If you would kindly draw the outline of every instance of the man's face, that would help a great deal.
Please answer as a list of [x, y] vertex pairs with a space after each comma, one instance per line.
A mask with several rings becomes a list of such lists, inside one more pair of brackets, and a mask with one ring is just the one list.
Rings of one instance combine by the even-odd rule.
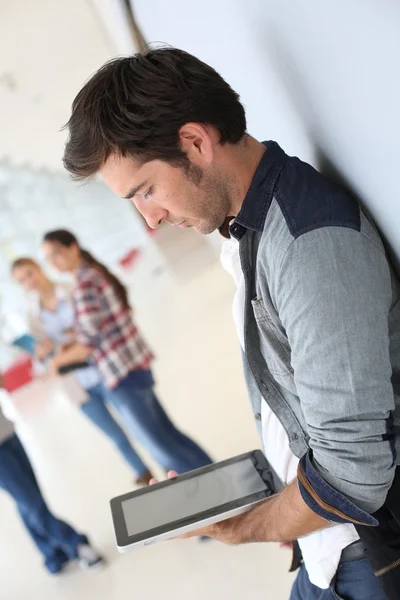
[[231, 198], [229, 181], [211, 167], [204, 169], [192, 164], [188, 173], [161, 160], [154, 160], [140, 165], [133, 158], [111, 155], [99, 172], [108, 186], [121, 197], [131, 199], [150, 227], [155, 229], [163, 222], [184, 228], [192, 227], [199, 233], [207, 235], [222, 225], [230, 210]]

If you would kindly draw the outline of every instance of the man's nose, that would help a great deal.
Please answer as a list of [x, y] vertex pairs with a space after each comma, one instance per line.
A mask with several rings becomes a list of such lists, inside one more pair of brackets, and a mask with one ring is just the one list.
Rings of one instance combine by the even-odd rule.
[[153, 229], [157, 229], [166, 219], [169, 212], [159, 207], [152, 207], [148, 205], [144, 206], [145, 202], [137, 201], [135, 203], [136, 207], [145, 219], [149, 227]]

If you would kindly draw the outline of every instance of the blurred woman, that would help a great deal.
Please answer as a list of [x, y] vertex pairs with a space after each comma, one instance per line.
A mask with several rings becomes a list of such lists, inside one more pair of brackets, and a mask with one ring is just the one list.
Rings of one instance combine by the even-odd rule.
[[[29, 459], [18, 437], [15, 433], [13, 424], [5, 417], [0, 404], [0, 488], [7, 492], [14, 499], [17, 509], [26, 528], [45, 560], [45, 566], [51, 574], [57, 574], [61, 572], [69, 561], [78, 561], [82, 568], [93, 569], [104, 565], [104, 560], [90, 545], [87, 536], [77, 532], [68, 524], [53, 515], [50, 511], [43, 497]], [[4, 388], [2, 375], [0, 373], [0, 389]]]
[[[36, 262], [30, 258], [19, 258], [12, 264], [12, 273], [15, 279], [28, 294], [29, 302], [28, 312], [30, 333], [36, 338], [35, 353], [38, 359], [43, 362], [56, 353], [58, 348], [65, 347], [74, 341], [73, 329], [74, 319], [74, 312], [71, 295], [73, 290], [71, 284], [61, 283], [55, 283], [48, 279]], [[96, 366], [87, 364], [87, 366], [73, 370], [72, 374], [81, 387], [86, 391], [87, 396], [80, 407], [83, 413], [106, 435], [110, 438], [135, 473], [137, 485], [147, 485], [152, 476], [149, 470], [132, 446], [126, 434], [113, 417], [108, 408], [104, 389], [101, 383], [101, 378]]]
[[153, 356], [135, 324], [125, 287], [104, 265], [100, 263], [87, 251], [81, 248], [75, 236], [67, 230], [55, 230], [45, 235], [42, 247], [48, 262], [59, 271], [72, 273], [76, 279], [72, 295], [74, 304], [76, 343], [52, 359], [54, 370], [71, 363], [91, 357], [96, 363], [109, 398], [131, 430], [136, 439], [141, 442], [164, 469], [181, 473], [195, 469], [210, 463], [211, 459], [196, 443], [177, 429], [166, 414], [154, 391], [154, 381], [151, 369]]

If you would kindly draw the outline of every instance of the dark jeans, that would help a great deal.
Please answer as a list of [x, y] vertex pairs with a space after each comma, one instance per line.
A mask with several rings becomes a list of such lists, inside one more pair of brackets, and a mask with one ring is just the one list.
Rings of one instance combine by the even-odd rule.
[[131, 444], [127, 436], [110, 412], [106, 403], [106, 393], [102, 385], [99, 384], [87, 390], [89, 397], [88, 401], [84, 403], [81, 407], [82, 412], [106, 435], [110, 438], [124, 458], [138, 476], [142, 475], [148, 470], [146, 466]]
[[323, 590], [317, 587], [311, 583], [304, 565], [300, 569], [299, 573], [293, 587], [290, 600], [385, 600], [386, 597], [367, 559], [364, 559], [359, 561], [343, 563], [339, 568], [334, 581], [329, 589]]
[[77, 549], [79, 545], [88, 542], [86, 536], [79, 534], [69, 525], [55, 517], [49, 510], [42, 495], [30, 462], [18, 437], [14, 435], [0, 445], [0, 487], [10, 494], [15, 501], [19, 512], [24, 524], [38, 548], [45, 558], [45, 565], [51, 573], [59, 572], [67, 561], [77, 557]]
[[153, 382], [150, 371], [131, 372], [114, 390], [108, 390], [108, 396], [133, 434], [134, 438], [142, 444], [165, 470], [174, 470], [179, 474], [196, 469], [211, 463], [211, 458], [194, 441], [177, 429], [168, 416], [154, 393]]

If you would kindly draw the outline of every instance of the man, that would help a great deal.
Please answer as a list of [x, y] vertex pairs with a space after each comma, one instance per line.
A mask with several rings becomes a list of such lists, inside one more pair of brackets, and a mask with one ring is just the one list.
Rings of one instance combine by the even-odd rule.
[[[353, 525], [361, 531], [377, 530], [379, 511], [386, 510], [396, 467], [394, 422], [395, 400], [399, 401], [400, 349], [400, 286], [388, 262], [382, 242], [372, 222], [348, 193], [296, 158], [289, 158], [275, 142], [260, 143], [246, 132], [245, 112], [236, 93], [212, 68], [181, 50], [166, 48], [108, 62], [87, 82], [73, 103], [64, 161], [66, 168], [79, 180], [100, 173], [111, 189], [124, 198], [131, 199], [153, 229], [164, 222], [208, 234], [218, 228], [230, 236], [224, 251], [224, 261], [236, 280], [235, 319], [244, 354], [244, 370], [255, 417], [269, 461], [286, 487], [277, 495], [249, 513], [207, 529], [206, 534], [232, 544], [269, 541], [286, 542], [298, 539], [305, 558], [292, 592], [291, 600], [322, 599], [343, 596], [352, 600], [378, 600], [385, 597]], [[373, 566], [385, 574], [395, 572], [400, 554], [385, 563], [381, 551]]]
[[88, 538], [84, 535], [76, 532], [71, 526], [54, 516], [50, 511], [43, 497], [28, 457], [18, 437], [14, 431], [13, 425], [3, 413], [1, 403], [2, 395], [6, 394], [2, 375], [0, 373], [0, 489], [4, 489], [13, 498], [24, 525], [44, 558], [45, 568], [53, 575], [61, 573], [70, 561], [78, 561], [82, 568], [94, 570], [104, 565], [104, 560], [89, 544]]

